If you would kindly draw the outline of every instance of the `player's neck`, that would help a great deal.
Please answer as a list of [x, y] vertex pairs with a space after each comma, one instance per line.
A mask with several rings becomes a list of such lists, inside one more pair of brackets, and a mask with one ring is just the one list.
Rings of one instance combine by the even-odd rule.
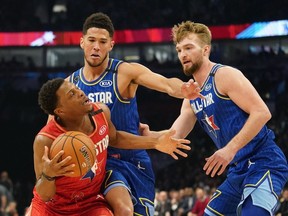
[[109, 61], [109, 58], [107, 58], [102, 64], [96, 67], [90, 66], [90, 65], [86, 63], [84, 67], [83, 68], [83, 74], [86, 80], [89, 81], [93, 81], [95, 80], [107, 69]]
[[210, 61], [206, 62], [203, 62], [203, 63], [200, 68], [197, 72], [193, 74], [193, 76], [195, 80], [196, 81], [197, 81], [200, 86], [202, 86], [206, 80], [209, 75], [210, 72], [212, 68], [215, 63], [214, 63]]
[[74, 119], [76, 118], [70, 119], [65, 119], [56, 118], [57, 123], [67, 130], [68, 131], [79, 131], [89, 135], [90, 134], [92, 133], [94, 129], [93, 125], [90, 121], [89, 115], [86, 115], [82, 117], [84, 118], [80, 118]]

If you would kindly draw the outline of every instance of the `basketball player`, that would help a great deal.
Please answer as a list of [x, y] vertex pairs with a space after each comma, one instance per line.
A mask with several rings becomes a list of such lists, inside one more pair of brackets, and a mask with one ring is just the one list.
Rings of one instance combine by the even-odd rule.
[[[176, 78], [168, 79], [158, 74], [154, 73], [142, 65], [135, 63], [128, 63], [117, 59], [109, 58], [109, 52], [113, 49], [114, 43], [113, 39], [114, 29], [113, 24], [108, 16], [102, 13], [94, 13], [86, 19], [83, 28], [83, 35], [80, 41], [80, 45], [84, 52], [84, 66], [72, 74], [68, 79], [85, 92], [91, 101], [104, 103], [110, 108], [111, 114], [111, 119], [117, 129], [129, 132], [135, 134], [139, 134], [139, 117], [137, 109], [136, 96], [136, 91], [139, 85], [163, 92], [167, 93], [172, 96], [180, 98], [186, 97], [188, 98], [200, 96], [198, 84], [191, 81], [185, 84], [180, 80]], [[154, 215], [154, 176], [150, 159], [145, 150], [122, 150], [111, 147], [108, 148], [107, 177], [104, 187], [104, 195], [114, 210], [119, 212], [122, 216], [137, 215]]]
[[[46, 113], [55, 116], [41, 130], [37, 135], [34, 142], [34, 165], [37, 181], [34, 190], [34, 197], [29, 210], [26, 215], [39, 216], [58, 216], [62, 215], [77, 216], [113, 215], [108, 206], [102, 194], [100, 189], [105, 177], [105, 168], [107, 157], [107, 151], [108, 143], [114, 147], [119, 148], [140, 148], [155, 149], [169, 154], [174, 157], [175, 153], [185, 157], [188, 155], [180, 150], [182, 149], [189, 150], [190, 140], [170, 138], [175, 132], [171, 131], [167, 131], [164, 136], [157, 139], [149, 137], [139, 136], [122, 131], [117, 131], [110, 119], [110, 110], [105, 104], [99, 103], [91, 103], [83, 91], [70, 82], [58, 78], [49, 81], [43, 85], [39, 93], [39, 103], [41, 107]], [[59, 160], [64, 151], [60, 151], [54, 158], [49, 159], [48, 155], [48, 151], [55, 138], [66, 131], [79, 131], [89, 135], [96, 146], [97, 158], [97, 163], [94, 167], [94, 173], [92, 170], [83, 177], [66, 177], [72, 174], [74, 165], [67, 165], [71, 159], [70, 155], [62, 160]], [[129, 169], [129, 166], [124, 167]]]
[[[227, 178], [219, 187], [205, 209], [205, 214], [210, 216], [255, 215], [267, 216], [272, 215], [277, 203], [278, 196], [287, 180], [288, 174], [287, 162], [283, 153], [274, 141], [274, 133], [265, 125], [271, 116], [268, 108], [248, 79], [238, 69], [228, 66], [215, 63], [209, 60], [211, 48], [211, 33], [206, 25], [187, 21], [174, 26], [172, 30], [173, 40], [176, 46], [176, 50], [184, 72], [188, 76], [192, 76], [201, 87], [201, 92], [205, 99], [198, 98], [194, 100], [184, 99], [179, 117], [175, 121], [171, 128], [177, 130], [175, 137], [184, 139], [190, 132], [197, 121], [214, 142], [218, 149], [214, 154], [207, 158], [203, 170], [212, 177], [222, 174], [228, 165], [229, 166]], [[146, 130], [145, 134], [155, 136], [159, 133]]]

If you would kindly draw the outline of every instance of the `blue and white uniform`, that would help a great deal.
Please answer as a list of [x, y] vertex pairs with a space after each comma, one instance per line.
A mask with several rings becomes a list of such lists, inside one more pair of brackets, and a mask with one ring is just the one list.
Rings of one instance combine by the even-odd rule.
[[[288, 177], [288, 172], [287, 161], [284, 154], [274, 141], [275, 136], [271, 130], [264, 126], [260, 131], [248, 144], [238, 151], [233, 160], [231, 161], [226, 180], [219, 187], [211, 199], [205, 210], [205, 215], [217, 216], [226, 215], [224, 216], [240, 215], [241, 210], [241, 206], [246, 198], [250, 195], [252, 199], [253, 205], [261, 207], [267, 210], [272, 215], [277, 203], [278, 196], [286, 182]], [[239, 108], [230, 98], [219, 93], [215, 84], [214, 76], [218, 69], [224, 65], [215, 64], [201, 89], [201, 93], [205, 96], [205, 99], [198, 98], [190, 101], [191, 106], [201, 126], [212, 139], [218, 149], [223, 148], [242, 128], [249, 115]]]
[[[120, 185], [125, 187], [130, 191], [134, 206], [134, 214], [138, 215], [153, 216], [154, 214], [154, 200], [155, 192], [154, 190], [155, 180], [151, 162], [146, 150], [123, 150], [111, 147], [108, 147], [108, 158], [106, 168], [106, 179], [104, 183], [104, 196], [112, 188]], [[86, 80], [83, 74], [83, 68], [76, 71], [69, 77], [70, 81], [80, 88], [88, 97], [93, 102], [101, 102], [106, 104], [110, 108], [111, 114], [111, 120], [117, 129], [138, 135], [139, 123], [139, 116], [137, 107], [136, 96], [130, 100], [122, 98], [119, 92], [117, 83], [118, 67], [123, 62], [116, 59], [110, 58], [107, 69], [95, 80], [91, 81]]]

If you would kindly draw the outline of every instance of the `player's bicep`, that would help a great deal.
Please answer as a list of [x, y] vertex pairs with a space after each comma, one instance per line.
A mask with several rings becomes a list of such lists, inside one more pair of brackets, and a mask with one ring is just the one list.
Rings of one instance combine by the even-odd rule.
[[132, 69], [134, 71], [133, 76], [133, 82], [139, 85], [147, 87], [147, 88], [157, 90], [163, 92], [167, 91], [166, 88], [168, 85], [168, 79], [161, 75], [153, 72], [151, 70], [144, 66], [136, 63], [131, 63]]

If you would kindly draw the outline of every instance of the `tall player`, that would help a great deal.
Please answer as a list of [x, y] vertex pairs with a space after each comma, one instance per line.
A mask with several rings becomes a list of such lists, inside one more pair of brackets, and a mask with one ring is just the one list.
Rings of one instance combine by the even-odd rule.
[[[84, 66], [67, 78], [86, 93], [91, 101], [96, 101], [105, 103], [110, 109], [111, 113], [111, 119], [117, 129], [129, 132], [134, 134], [138, 134], [139, 128], [139, 117], [137, 109], [136, 96], [137, 85], [141, 85], [161, 92], [165, 92], [172, 96], [180, 98], [187, 97], [200, 97], [198, 85], [192, 81], [186, 84], [176, 78], [168, 79], [158, 74], [154, 73], [142, 65], [135, 63], [129, 63], [114, 59], [109, 57], [109, 52], [113, 49], [114, 43], [113, 39], [114, 29], [113, 25], [109, 17], [102, 13], [94, 13], [86, 19], [83, 28], [83, 35], [81, 38], [80, 45], [84, 52]], [[110, 147], [108, 148], [107, 177], [104, 187], [104, 193], [106, 198], [111, 205], [113, 209], [123, 216], [136, 215], [154, 215], [154, 176], [149, 156], [145, 150], [121, 150]], [[182, 92], [186, 92], [184, 96]], [[181, 86], [183, 90], [181, 93]]]
[[[177, 53], [185, 74], [194, 78], [201, 87], [201, 92], [205, 99], [198, 98], [194, 100], [184, 99], [179, 117], [173, 123], [172, 128], [177, 130], [176, 137], [183, 138], [189, 134], [197, 121], [214, 142], [218, 149], [214, 154], [207, 158], [203, 170], [212, 177], [222, 174], [228, 165], [229, 166], [227, 178], [219, 187], [205, 209], [205, 215], [213, 216], [230, 215], [259, 215], [264, 216], [273, 215], [277, 202], [278, 196], [287, 180], [288, 174], [287, 162], [283, 153], [274, 141], [274, 133], [265, 125], [271, 116], [268, 108], [248, 79], [237, 69], [209, 61], [211, 46], [211, 33], [206, 25], [187, 21], [174, 26], [172, 30], [173, 40], [176, 46]], [[160, 132], [150, 132], [153, 137]], [[147, 136], [150, 131], [145, 131]]]
[[[107, 140], [109, 140], [109, 144], [117, 148], [154, 148], [158, 150], [172, 155], [176, 153], [185, 156], [181, 149], [191, 149], [184, 144], [190, 143], [188, 140], [171, 138], [173, 131], [167, 131], [165, 135], [157, 139], [149, 137], [139, 136], [122, 131], [117, 131], [110, 119], [110, 113], [109, 109], [106, 105], [98, 103], [91, 103], [83, 91], [78, 88], [72, 83], [59, 78], [48, 81], [43, 85], [39, 93], [39, 103], [41, 107], [46, 113], [55, 116], [41, 130], [35, 138], [33, 147], [34, 151], [34, 166], [37, 181], [33, 192], [34, 196], [32, 203], [26, 215], [37, 216], [80, 216], [113, 215], [108, 206], [108, 205], [101, 192], [101, 187], [105, 177], [105, 168], [107, 157]], [[49, 159], [48, 154], [48, 150], [51, 146], [55, 138], [66, 131], [80, 131], [88, 135], [95, 144], [97, 151], [97, 163], [87, 176], [81, 178], [77, 177], [68, 177], [73, 171], [75, 164], [69, 165], [70, 156], [60, 160], [64, 151], [60, 151], [54, 158]], [[116, 211], [115, 216], [119, 216]]]

